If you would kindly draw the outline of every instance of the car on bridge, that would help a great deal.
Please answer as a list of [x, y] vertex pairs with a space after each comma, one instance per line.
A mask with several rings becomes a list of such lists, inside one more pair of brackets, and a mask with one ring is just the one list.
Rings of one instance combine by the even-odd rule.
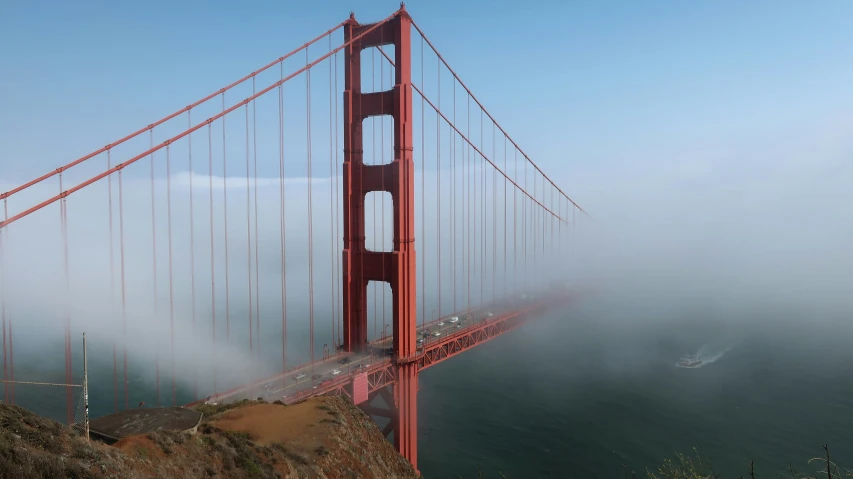
[[459, 317], [455, 316], [451, 317], [450, 317], [448, 321], [450, 323], [456, 323], [459, 321]]
[[350, 358], [349, 357], [345, 357], [340, 360], [339, 361], [340, 364], [348, 364], [352, 362]]

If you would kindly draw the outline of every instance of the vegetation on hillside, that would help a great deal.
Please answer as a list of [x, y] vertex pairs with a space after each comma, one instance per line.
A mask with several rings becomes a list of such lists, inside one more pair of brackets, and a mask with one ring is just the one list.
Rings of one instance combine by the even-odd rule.
[[343, 398], [315, 398], [292, 406], [251, 401], [225, 406], [200, 406], [206, 416], [196, 432], [159, 432], [127, 437], [110, 446], [94, 441], [88, 442], [75, 431], [54, 421], [40, 417], [18, 406], [0, 405], [0, 478], [206, 478], [210, 477], [243, 478], [315, 477], [319, 478], [364, 477], [409, 479], [419, 477], [409, 463], [397, 453], [367, 416]]
[[[198, 406], [205, 416], [196, 433], [160, 432], [124, 438], [113, 446], [87, 441], [76, 432], [52, 420], [38, 416], [18, 406], [0, 405], [0, 478], [167, 478], [171, 477], [194, 478], [220, 477], [235, 478], [318, 477], [349, 477], [414, 478], [418, 476], [408, 463], [393, 450], [370, 419], [346, 400], [339, 398], [317, 398], [306, 404], [290, 406], [266, 404], [262, 401], [244, 401], [235, 404]], [[697, 450], [694, 455], [679, 454], [665, 461], [655, 470], [641, 473], [625, 468], [624, 479], [723, 479]], [[270, 408], [288, 408], [303, 424], [292, 424], [287, 440], [272, 440], [268, 434], [283, 429], [277, 426], [257, 433], [234, 429], [233, 425], [250, 416], [252, 406], [261, 406], [264, 423], [270, 415]], [[809, 460], [805, 466], [812, 472], [799, 472], [789, 465], [787, 477], [793, 479], [850, 479], [853, 475], [832, 460], [828, 446], [824, 446], [823, 455]], [[752, 461], [745, 464], [743, 474], [730, 479], [771, 478], [757, 471]], [[511, 479], [501, 472], [490, 476], [500, 479]], [[487, 479], [487, 475], [479, 469], [477, 478]]]
[[[643, 477], [650, 479], [729, 479], [714, 470], [713, 465], [694, 449], [694, 455], [676, 454], [674, 459], [667, 459], [654, 471], [647, 471], [643, 475], [624, 466], [624, 479], [637, 479]], [[787, 474], [783, 477], [793, 479], [844, 479], [853, 478], [853, 473], [832, 461], [828, 446], [824, 444], [824, 457], [815, 457], [806, 462], [814, 471], [807, 473], [798, 472], [790, 463], [787, 468]], [[743, 474], [730, 479], [762, 479], [771, 477], [755, 471], [754, 461], [750, 461], [745, 465]], [[477, 479], [486, 479], [490, 477], [478, 467]], [[499, 479], [514, 479], [498, 471], [495, 477]]]
[[[691, 457], [683, 454], [676, 454], [675, 459], [668, 459], [655, 471], [647, 471], [647, 479], [723, 479], [721, 475], [715, 472], [712, 464], [703, 458], [699, 452], [694, 450], [695, 455]], [[793, 479], [816, 479], [820, 478], [835, 479], [844, 479], [853, 477], [853, 473], [849, 472], [844, 468], [832, 461], [828, 445], [824, 445], [824, 456], [811, 458], [807, 463], [813, 471], [806, 473], [798, 471], [789, 463], [786, 477]], [[745, 466], [745, 472], [736, 479], [754, 479], [768, 476], [756, 472], [754, 461], [750, 460]], [[625, 478], [636, 477], [635, 473], [626, 471]]]

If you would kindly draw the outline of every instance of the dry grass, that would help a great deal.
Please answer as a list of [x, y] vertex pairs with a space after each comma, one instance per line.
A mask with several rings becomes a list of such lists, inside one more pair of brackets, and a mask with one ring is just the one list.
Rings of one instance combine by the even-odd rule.
[[[646, 476], [650, 479], [722, 479], [721, 475], [715, 472], [711, 463], [704, 459], [700, 453], [694, 449], [695, 456], [691, 457], [676, 453], [676, 460], [667, 460], [655, 471], [648, 471]], [[790, 463], [787, 477], [794, 479], [842, 479], [853, 478], [853, 473], [849, 472], [844, 468], [832, 461], [828, 445], [824, 445], [824, 456], [810, 459], [807, 463], [816, 469], [812, 473], [803, 473], [796, 471]], [[760, 474], [756, 474], [754, 461], [750, 460], [745, 464], [744, 473], [736, 479], [743, 479], [747, 478], [754, 479], [764, 477]], [[627, 469], [625, 477], [635, 478], [635, 473], [628, 474]]]
[[317, 407], [323, 404], [325, 398], [313, 398], [304, 402], [290, 406], [283, 406], [272, 404], [258, 404], [228, 411], [209, 421], [210, 426], [229, 431], [246, 433], [251, 440], [262, 445], [269, 445], [279, 442], [289, 442], [299, 440], [304, 440], [310, 437], [316, 438], [322, 435], [325, 430], [322, 420], [326, 417], [326, 413]]
[[409, 464], [398, 454], [364, 413], [343, 398], [318, 398], [291, 406], [251, 401], [225, 406], [203, 406], [199, 408], [213, 416], [204, 419], [196, 433], [158, 432], [124, 438], [111, 446], [96, 442], [89, 443], [68, 428], [15, 406], [0, 405], [0, 479], [11, 478], [207, 478], [212, 477], [261, 479], [287, 477], [337, 478], [342, 477], [405, 479], [418, 477]]

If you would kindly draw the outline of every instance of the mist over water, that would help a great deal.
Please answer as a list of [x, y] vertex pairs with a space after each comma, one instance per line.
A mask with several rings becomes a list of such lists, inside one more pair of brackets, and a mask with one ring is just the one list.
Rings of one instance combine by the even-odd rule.
[[[835, 460], [844, 465], [853, 462], [853, 420], [848, 413], [853, 404], [853, 386], [847, 377], [853, 354], [848, 345], [852, 330], [846, 317], [805, 317], [770, 309], [763, 314], [727, 318], [684, 304], [679, 313], [650, 318], [632, 308], [595, 297], [531, 323], [515, 333], [498, 339], [421, 376], [420, 409], [420, 468], [426, 477], [473, 477], [479, 465], [490, 477], [500, 471], [513, 478], [577, 477], [582, 478], [622, 477], [624, 463], [640, 477], [677, 452], [693, 454], [692, 448], [700, 448], [724, 477], [737, 477], [746, 472], [746, 459], [756, 460], [756, 470], [770, 478], [785, 471], [789, 462], [802, 471], [812, 471], [806, 460], [821, 454], [821, 445], [829, 442]], [[687, 351], [696, 351], [710, 363], [695, 369], [676, 368], [675, 361]]]

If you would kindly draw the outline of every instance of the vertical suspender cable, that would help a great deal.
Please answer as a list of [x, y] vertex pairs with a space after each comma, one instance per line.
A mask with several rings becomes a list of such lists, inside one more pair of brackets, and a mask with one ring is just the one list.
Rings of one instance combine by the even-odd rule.
[[[115, 310], [115, 278], [114, 255], [113, 224], [112, 197], [112, 175], [107, 176], [108, 188], [108, 203], [109, 225], [109, 244], [110, 284], [110, 313], [114, 316]], [[118, 384], [116, 340], [113, 338], [112, 352], [113, 354], [113, 378], [114, 412], [118, 412]], [[111, 170], [111, 149], [107, 149], [107, 170]], [[0, 265], [1, 270], [3, 265]]]
[[[436, 173], [437, 195], [436, 201], [437, 213], [436, 217], [437, 231], [437, 269], [438, 273], [437, 281], [438, 295], [437, 299], [438, 305], [438, 317], [441, 318], [442, 314], [441, 305], [442, 307], [441, 296], [442, 291], [441, 284], [441, 245], [442, 241], [441, 236], [441, 225], [440, 221], [441, 215], [441, 181], [440, 158], [440, 116], [437, 112], [436, 119]], [[438, 99], [439, 109], [441, 104], [441, 66], [438, 62], [437, 75]]]
[[[480, 294], [481, 308], [486, 305], [485, 284], [488, 272], [487, 271], [487, 218], [488, 206], [486, 200], [486, 174], [487, 164], [484, 153], [481, 157], [482, 167], [480, 175], [481, 188], [480, 189], [481, 215], [480, 225], [481, 231], [480, 257], [481, 269], [481, 280], [480, 282], [481, 290]], [[483, 114], [483, 110], [481, 109], [480, 119], [481, 141], [480, 139], [481, 151], [485, 152], [485, 144]]]
[[[481, 202], [482, 206], [481, 223], [481, 240], [482, 244], [481, 251], [481, 269], [482, 273], [481, 286], [481, 307], [486, 305], [486, 291], [485, 289], [488, 272], [487, 257], [488, 241], [487, 234], [487, 216], [488, 212], [487, 191], [487, 164], [485, 154], [482, 159], [481, 186]], [[483, 114], [481, 108], [481, 151], [485, 151]]]
[[210, 262], [211, 278], [210, 282], [211, 300], [211, 344], [213, 356], [212, 367], [213, 379], [213, 393], [217, 393], [217, 376], [216, 372], [217, 366], [216, 362], [217, 354], [216, 333], [215, 266], [214, 229], [213, 174], [214, 176], [213, 165], [212, 136], [212, 124], [208, 122], [208, 155], [209, 177], [209, 207], [210, 239]]
[[[156, 227], [156, 221], [155, 204], [156, 200], [155, 191], [154, 158], [153, 151], [150, 156], [151, 215], [152, 221], [152, 257], [153, 279], [153, 296], [154, 318], [155, 323], [159, 325], [160, 321], [159, 317], [157, 277]], [[160, 407], [160, 389], [159, 362], [160, 350], [159, 346], [155, 346], [155, 361], [156, 401], [157, 407]], [[153, 129], [149, 129], [150, 147], [153, 148]]]
[[[486, 171], [487, 167], [486, 158], [483, 154], [481, 157], [482, 163], [480, 196], [481, 200], [481, 249], [480, 253], [481, 267], [481, 309], [486, 304], [485, 299], [485, 285], [487, 270], [487, 225], [486, 178]], [[484, 136], [483, 110], [481, 108], [481, 151], [485, 151]]]
[[[453, 297], [451, 301], [450, 310], [454, 315], [459, 312], [456, 308], [456, 200], [454, 197], [456, 190], [456, 155], [453, 148], [456, 144], [456, 132], [452, 129], [455, 125], [447, 121], [447, 155], [450, 165], [447, 169], [447, 173], [450, 183], [450, 192], [448, 195], [448, 199], [450, 214], [447, 215], [450, 223], [449, 232], [450, 242], [450, 259], [449, 257], [451, 278], [450, 286]], [[454, 94], [451, 98], [452, 101], [456, 102], [456, 79], [451, 75], [450, 79], [453, 83]]]
[[[70, 385], [73, 383], [73, 378], [71, 364], [71, 344], [70, 337], [71, 315], [71, 300], [69, 262], [68, 241], [67, 198], [63, 197], [60, 204], [61, 222], [61, 229], [65, 291], [65, 307], [66, 311], [65, 326], [65, 364], [66, 402], [67, 424], [70, 426], [73, 422], [73, 391]], [[61, 172], [59, 175], [59, 188], [61, 194], [63, 191], [63, 177]]]
[[[383, 273], [385, 270], [385, 261], [387, 246], [385, 243], [385, 226], [386, 220], [384, 194], [381, 197], [381, 227], [382, 249], [381, 262]], [[387, 283], [381, 281], [382, 293], [382, 311], [383, 337], [386, 333], [386, 299], [385, 292]], [[383, 165], [385, 164], [384, 158], [385, 154], [384, 143], [384, 134], [385, 116], [381, 116], [381, 121], [380, 144], [381, 152], [380, 159]], [[384, 92], [384, 66], [385, 62], [380, 60], [380, 89]], [[380, 180], [382, 193], [385, 193], [385, 184], [384, 180], [385, 176], [383, 173]], [[380, 109], [384, 112], [384, 95], [380, 99]], [[390, 83], [393, 85], [393, 81]]]
[[[2, 318], [3, 364], [4, 392], [4, 402], [9, 403], [9, 391], [7, 359], [7, 305], [5, 289], [6, 288], [5, 273], [5, 249], [4, 241], [6, 237], [6, 232], [7, 226], [0, 228], [0, 318]], [[4, 221], [8, 218], [7, 201], [4, 197]]]
[[[544, 274], [543, 268], [546, 260], [545, 255], [546, 248], [545, 243], [545, 239], [548, 235], [548, 219], [545, 215], [545, 211], [543, 208], [539, 208], [539, 217], [541, 218], [542, 228], [540, 235], [542, 238], [542, 250], [539, 255], [539, 267], [540, 273]], [[545, 203], [545, 175], [542, 175], [542, 203]]]
[[[373, 293], [373, 304], [374, 338], [379, 337], [378, 328], [378, 290], [374, 283]], [[376, 215], [376, 194], [372, 194], [373, 219], [372, 223], [373, 227], [373, 251], [379, 251], [377, 244], [378, 239]], [[372, 148], [371, 150], [372, 160], [371, 165], [377, 165], [376, 154], [376, 116], [371, 117]], [[375, 79], [375, 71], [376, 49], [374, 48], [371, 53], [371, 87], [373, 92], [377, 91]], [[384, 121], [384, 116], [380, 118]]]
[[[527, 223], [527, 200], [524, 196], [522, 199], [522, 219], [523, 241], [523, 251], [524, 273], [524, 287], [525, 293], [529, 293], [528, 272], [528, 264], [527, 241], [528, 234]], [[524, 172], [524, 191], [527, 191], [527, 164], [523, 162]]]
[[[517, 209], [518, 205], [517, 196], [518, 187], [513, 187], [513, 229], [514, 233], [513, 238], [513, 272], [514, 284], [513, 288], [516, 295], [518, 292], [518, 269], [517, 264], [518, 246]], [[514, 148], [514, 181], [518, 182], [518, 163], [517, 148]]]
[[[537, 224], [539, 228], [537, 232], [537, 239], [538, 241], [536, 245], [539, 249], [539, 253], [537, 263], [538, 270], [536, 276], [539, 281], [539, 287], [542, 287], [542, 265], [544, 258], [544, 252], [546, 224], [545, 211], [543, 207], [537, 207]], [[542, 179], [543, 186], [540, 189], [540, 202], [544, 204], [546, 200], [546, 195], [544, 189], [545, 179], [543, 174]]]
[[[531, 211], [532, 217], [531, 221], [532, 225], [531, 229], [532, 243], [532, 264], [534, 288], [534, 291], [539, 280], [538, 271], [537, 253], [538, 243], [538, 239], [537, 235], [538, 231], [538, 226], [540, 215], [539, 216], [540, 208], [535, 203], [531, 201]], [[533, 177], [533, 198], [537, 199], [537, 174], [534, 170]]]
[[[255, 238], [254, 242], [255, 252], [255, 302], [256, 354], [260, 359], [260, 345], [261, 341], [260, 330], [259, 278], [259, 246], [258, 223], [258, 201], [257, 140], [257, 99], [252, 101], [253, 115], [252, 123], [253, 127], [253, 162], [254, 182], [253, 186], [254, 192], [254, 230]], [[255, 93], [255, 77], [253, 77], [253, 96]]]
[[118, 172], [119, 208], [119, 231], [120, 253], [120, 276], [121, 292], [122, 314], [122, 333], [123, 355], [123, 373], [125, 410], [128, 409], [129, 396], [128, 385], [127, 362], [127, 327], [126, 289], [125, 280], [125, 268], [123, 214], [123, 185], [122, 176], [123, 171], [121, 168]]
[[175, 343], [174, 320], [174, 297], [173, 274], [173, 258], [172, 239], [171, 194], [170, 149], [171, 145], [166, 145], [166, 169], [167, 191], [167, 225], [168, 247], [169, 294], [170, 335], [171, 388], [172, 397], [171, 398], [172, 406], [176, 405], [175, 357], [174, 348]]
[[[453, 292], [453, 301], [452, 312], [458, 313], [457, 298], [457, 271], [456, 252], [458, 245], [456, 230], [457, 230], [457, 221], [456, 217], [457, 203], [456, 192], [458, 179], [456, 175], [456, 141], [457, 135], [451, 131], [451, 147], [452, 151], [451, 158], [451, 176], [452, 180], [451, 195], [451, 219], [452, 223], [451, 232], [451, 237], [453, 242], [451, 267], [453, 274], [453, 280], [452, 284]], [[456, 126], [456, 79], [454, 76], [453, 81], [453, 125]], [[422, 45], [423, 47], [423, 37], [421, 37]], [[422, 106], [424, 100], [422, 95]]]
[[[474, 213], [471, 225], [474, 230], [474, 246], [473, 255], [476, 260], [474, 263], [474, 280], [480, 283], [480, 287], [482, 288], [483, 278], [477, 278], [477, 272], [480, 268], [478, 266], [480, 255], [478, 249], [480, 248], [479, 237], [477, 233], [480, 225], [477, 221], [477, 208], [479, 208], [480, 198], [477, 194], [477, 184], [479, 181], [477, 170], [479, 167], [479, 163], [475, 160], [470, 163], [473, 168], [471, 175], [471, 180], [474, 185], [473, 191], [474, 197], [474, 204], [473, 209]], [[480, 138], [480, 146], [483, 146], [483, 136], [481, 133]], [[480, 296], [480, 305], [482, 308], [482, 296]], [[475, 153], [475, 158], [479, 157], [480, 153]], [[470, 97], [468, 101], [470, 102]]]
[[[470, 181], [472, 180], [471, 149], [470, 142], [466, 142], [468, 143], [466, 147], [467, 155], [464, 166], [468, 169], [465, 173], [466, 191], [465, 190], [466, 201], [465, 226], [466, 232], [466, 259], [467, 281], [467, 304], [466, 313], [471, 314], [471, 239], [472, 233], [471, 228], [472, 224], [471, 205], [471, 188]], [[467, 106], [467, 111], [466, 116], [467, 124], [466, 137], [471, 139], [470, 122], [470, 96], [466, 96]]]
[[[478, 197], [480, 212], [480, 220], [479, 224], [480, 232], [479, 250], [480, 274], [480, 307], [483, 308], [485, 304], [486, 259], [486, 228], [485, 224], [486, 218], [485, 189], [485, 171], [487, 167], [484, 154], [479, 156], [482, 164], [479, 177], [480, 185], [480, 192]], [[481, 108], [480, 113], [480, 147], [481, 151], [485, 151], [484, 137], [483, 110]]]
[[[552, 214], [551, 218], [550, 231], [550, 235], [549, 256], [553, 257], [555, 255], [554, 236], [554, 217]], [[550, 204], [553, 208], [554, 200], [553, 198], [554, 194], [554, 188], [552, 187], [548, 189], [551, 191], [551, 199]], [[558, 202], [558, 210], [557, 214], [562, 218], [561, 213], [561, 206]]]
[[[507, 192], [508, 182], [506, 176], [504, 178], [504, 192], [503, 196], [504, 202], [503, 214], [504, 212], [503, 227], [504, 232], [503, 249], [503, 267], [504, 273], [503, 296], [505, 299], [507, 295], [507, 249]], [[504, 134], [504, 169], [507, 173], [509, 172], [508, 168], [507, 145], [506, 137]]]
[[[379, 311], [379, 293], [374, 283], [373, 288], [373, 335], [374, 339], [379, 337], [379, 329], [378, 325]], [[375, 115], [370, 118], [370, 133], [372, 137], [373, 146], [370, 150], [372, 166], [376, 164], [376, 117]], [[376, 48], [371, 50], [370, 63], [370, 85], [372, 91], [376, 91]], [[373, 251], [380, 251], [376, 244], [380, 236], [376, 232], [376, 194], [372, 195], [373, 205]], [[362, 268], [362, 276], [365, 272]], [[385, 120], [383, 116], [380, 121]]]
[[[228, 230], [227, 183], [227, 160], [226, 137], [226, 117], [222, 116], [222, 122], [223, 168], [223, 199], [224, 243], [224, 256], [225, 262], [224, 266], [225, 280], [225, 305], [226, 327], [226, 344], [230, 344], [230, 313], [229, 274], [228, 245]], [[225, 112], [225, 94], [223, 91], [222, 96], [222, 111]]]
[[[492, 173], [493, 180], [492, 191], [492, 215], [491, 219], [493, 226], [492, 257], [493, 255], [492, 274], [491, 282], [492, 284], [492, 302], [494, 302], [496, 298], [496, 293], [495, 289], [496, 285], [497, 265], [497, 221], [497, 173], [493, 168]], [[493, 158], [494, 156], [497, 162], [496, 153], [495, 124], [493, 121]]]
[[[313, 272], [313, 220], [312, 197], [312, 187], [313, 179], [312, 175], [311, 120], [311, 94], [310, 75], [311, 71], [309, 68], [306, 72], [307, 104], [307, 165], [308, 187], [308, 219], [309, 279], [309, 312], [310, 328], [309, 332], [310, 340], [310, 357], [313, 373], [314, 363], [314, 323]], [[306, 47], [306, 66], [308, 63], [308, 50]]]
[[[279, 173], [280, 215], [280, 252], [281, 282], [281, 314], [282, 336], [282, 372], [287, 371], [286, 350], [287, 336], [286, 279], [286, 246], [285, 223], [286, 214], [285, 203], [284, 176], [284, 120], [283, 97], [283, 86], [281, 83], [278, 87], [279, 136]], [[280, 73], [282, 79], [283, 77], [283, 62], [280, 62]]]
[[[245, 144], [246, 158], [246, 194], [247, 204], [246, 208], [247, 232], [247, 271], [248, 293], [248, 323], [249, 341], [250, 357], [254, 357], [253, 330], [254, 330], [253, 317], [252, 265], [251, 212], [250, 164], [250, 143], [249, 120], [249, 103], [245, 104], [245, 136], [246, 140]], [[254, 77], [253, 79], [253, 89], [254, 87]]]
[[[336, 263], [335, 239], [337, 235], [334, 217], [334, 180], [335, 176], [334, 161], [334, 140], [333, 136], [334, 120], [334, 99], [332, 79], [332, 68], [336, 58], [329, 61], [329, 176], [329, 209], [330, 215], [329, 219], [331, 236], [330, 240], [331, 256], [330, 272], [331, 276], [330, 279], [332, 303], [331, 324], [332, 331], [330, 344], [332, 344], [332, 353], [336, 349], [334, 348], [337, 335], [336, 330], [338, 301], [337, 288], [335, 287], [337, 278], [336, 273]], [[333, 51], [331, 33], [328, 38], [329, 40], [329, 52]]]
[[[421, 235], [424, 239], [424, 244], [421, 256], [421, 271], [422, 275], [421, 286], [421, 301], [422, 311], [421, 315], [422, 325], [422, 329], [425, 328], [426, 310], [426, 303], [425, 299], [426, 295], [426, 239], [425, 190], [426, 186], [425, 177], [425, 99], [421, 94], [421, 125], [422, 129], [421, 134], [421, 148], [422, 184], [421, 189], [422, 197], [421, 201], [422, 217], [422, 222]], [[425, 75], [424, 70], [423, 37], [421, 37], [421, 85], [425, 85], [424, 80]]]
[[[339, 215], [340, 202], [339, 198], [340, 182], [339, 184], [341, 174], [337, 174], [340, 163], [339, 156], [340, 151], [339, 144], [339, 123], [335, 120], [335, 175], [335, 197], [334, 201], [335, 209], [335, 225], [336, 229], [335, 238], [335, 253], [336, 269], [334, 286], [338, 291], [338, 297], [341, 298], [343, 285], [342, 278], [342, 265], [341, 227]], [[338, 328], [336, 338], [336, 346], [334, 351], [337, 352], [337, 345], [340, 345], [342, 341], [341, 333], [342, 325], [342, 305], [338, 304], [336, 323]], [[338, 53], [334, 54], [334, 64], [335, 92], [338, 93]], [[338, 101], [336, 98], [335, 103], [335, 119], [339, 119], [338, 110]]]
[[[363, 322], [365, 341], [368, 334], [369, 327], [367, 309], [367, 284], [364, 280], [364, 258], [367, 247], [366, 240], [366, 230], [356, 233], [357, 248], [359, 251], [359, 277], [350, 280], [357, 282], [360, 311], [359, 312], [359, 324], [354, 326], [359, 328], [359, 337]], [[362, 140], [362, 154], [358, 155], [359, 159], [358, 167], [359, 177], [359, 185], [364, 185], [364, 178], [363, 129], [361, 130]], [[366, 217], [365, 207], [366, 199], [363, 188], [357, 193], [361, 196], [359, 202], [362, 208], [362, 217], [360, 223], [364, 229]], [[359, 87], [358, 95], [362, 93], [361, 79], [353, 79], [351, 75], [350, 79], [351, 85], [356, 83]], [[358, 121], [363, 125], [364, 118], [362, 114], [361, 102], [358, 102]], [[373, 151], [375, 151], [375, 119], [371, 130], [374, 136]], [[350, 143], [349, 148], [352, 152], [354, 138], [350, 135]], [[350, 346], [352, 348], [359, 351], [363, 346], [361, 345]], [[371, 71], [373, 71], [373, 65], [371, 62]], [[375, 82], [371, 83], [375, 88]], [[352, 75], [351, 69], [349, 74]]]
[[[196, 335], [196, 300], [195, 277], [195, 267], [194, 214], [193, 181], [194, 172], [192, 158], [192, 133], [188, 137], [188, 161], [189, 183], [189, 217], [190, 239], [190, 278], [191, 300], [191, 313], [192, 329], [193, 339]], [[198, 377], [197, 359], [193, 359], [193, 401], [198, 399]], [[187, 110], [188, 127], [192, 125], [191, 118], [191, 110]]]

